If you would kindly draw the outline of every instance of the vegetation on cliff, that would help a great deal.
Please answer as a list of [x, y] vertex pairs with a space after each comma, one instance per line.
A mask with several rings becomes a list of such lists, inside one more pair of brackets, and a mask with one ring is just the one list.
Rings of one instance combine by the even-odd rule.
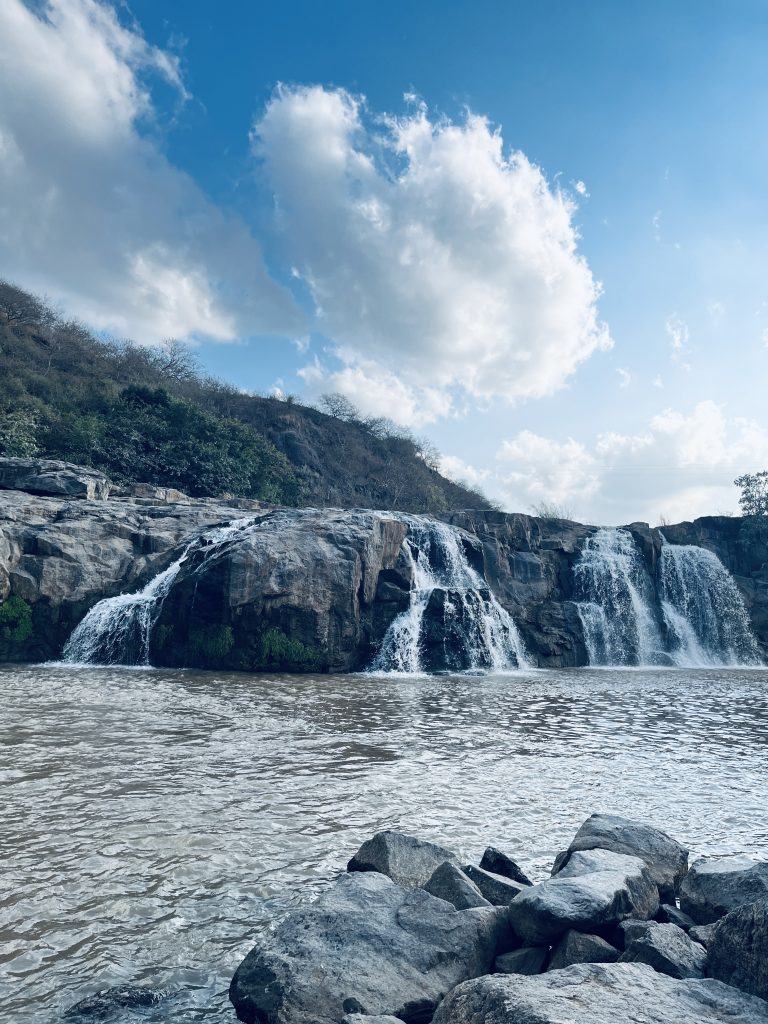
[[44, 301], [0, 280], [0, 455], [54, 457], [99, 469], [119, 483], [143, 482], [178, 488], [194, 496], [218, 495], [227, 492], [287, 505], [351, 506], [438, 513], [455, 508], [483, 508], [490, 504], [481, 494], [445, 479], [436, 470], [436, 454], [430, 446], [381, 419], [366, 419], [341, 398], [327, 397], [324, 412], [289, 399], [251, 395], [201, 373], [189, 348], [172, 340], [154, 348], [98, 338], [78, 323], [61, 317]]

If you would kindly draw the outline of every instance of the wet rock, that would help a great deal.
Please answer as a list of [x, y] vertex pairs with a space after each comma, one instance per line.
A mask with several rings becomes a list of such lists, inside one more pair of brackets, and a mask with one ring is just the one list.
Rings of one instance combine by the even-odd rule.
[[391, 878], [396, 884], [410, 888], [422, 887], [429, 881], [435, 871], [445, 863], [451, 864], [461, 870], [460, 862], [449, 850], [434, 843], [423, 841], [406, 834], [388, 830], [377, 833], [364, 843], [347, 864], [348, 872], [378, 872]]
[[514, 860], [494, 847], [488, 847], [484, 852], [480, 864], [481, 868], [494, 874], [503, 876], [523, 885], [529, 885], [533, 884], [531, 880]]
[[0, 457], [0, 489], [22, 491], [30, 494], [94, 500], [109, 498], [110, 482], [106, 476], [94, 470], [57, 460], [13, 458]]
[[710, 942], [717, 922], [706, 925], [696, 925], [689, 930], [689, 936], [695, 941], [708, 948]]
[[702, 858], [694, 862], [680, 889], [680, 908], [698, 924], [710, 924], [737, 907], [768, 896], [768, 863], [756, 861], [748, 856], [738, 856]]
[[434, 1024], [593, 1024], [615, 1024], [626, 1021], [636, 1024], [744, 1024], [767, 1024], [768, 1003], [713, 980], [677, 980], [658, 974], [643, 964], [583, 964], [533, 977], [514, 975], [492, 975], [464, 983], [452, 991], [439, 1007], [433, 1019]]
[[656, 916], [656, 920], [660, 923], [672, 924], [676, 925], [687, 932], [695, 923], [690, 917], [675, 906], [668, 904], [662, 904]]
[[731, 911], [714, 926], [708, 948], [707, 975], [747, 992], [768, 1000], [768, 900], [760, 900], [750, 904], [746, 904]]
[[[564, 859], [565, 863], [574, 852], [595, 849], [603, 849], [640, 858], [645, 861], [666, 902], [674, 902], [674, 895], [688, 869], [688, 850], [661, 830], [616, 815], [594, 814], [583, 823], [570, 845]], [[559, 857], [552, 874], [560, 873], [564, 864]]]
[[483, 897], [479, 889], [463, 871], [451, 862], [445, 861], [435, 870], [423, 888], [432, 895], [450, 902], [458, 910], [463, 910], [475, 907], [488, 907], [492, 904]]
[[495, 906], [504, 906], [510, 904], [526, 886], [507, 877], [485, 870], [474, 865], [465, 865], [464, 871], [477, 887], [485, 899]]
[[600, 936], [569, 930], [559, 941], [553, 950], [547, 970], [559, 970], [575, 964], [586, 963], [604, 963], [615, 962], [619, 957], [619, 951]]
[[400, 1019], [389, 1015], [369, 1015], [355, 1013], [345, 1015], [341, 1024], [404, 1024]]
[[98, 1020], [109, 1018], [122, 1010], [153, 1007], [168, 998], [168, 993], [133, 985], [119, 985], [86, 997], [75, 1004], [64, 1013], [66, 1019], [75, 1018]]
[[494, 972], [502, 974], [511, 974], [532, 975], [539, 974], [543, 971], [549, 952], [549, 946], [528, 946], [509, 952], [497, 957], [494, 966]]
[[490, 971], [508, 926], [505, 913], [493, 907], [459, 911], [421, 889], [405, 889], [378, 872], [344, 874], [312, 905], [289, 914], [240, 964], [230, 985], [230, 997], [240, 1021], [253, 1024], [336, 1024], [348, 1013], [395, 1016], [409, 1024], [428, 1022], [440, 1000], [457, 983]]
[[677, 979], [703, 977], [707, 953], [704, 947], [690, 939], [682, 929], [673, 924], [663, 924], [656, 922], [647, 922], [644, 928], [635, 930], [626, 936], [625, 951], [620, 958], [621, 962], [644, 963], [661, 973]]
[[631, 917], [646, 919], [658, 912], [658, 889], [644, 860], [604, 850], [594, 849], [572, 853], [566, 866], [555, 876], [537, 885], [523, 889], [510, 907], [510, 919], [513, 927], [523, 940], [534, 945], [554, 942], [568, 929], [609, 935], [621, 921]]

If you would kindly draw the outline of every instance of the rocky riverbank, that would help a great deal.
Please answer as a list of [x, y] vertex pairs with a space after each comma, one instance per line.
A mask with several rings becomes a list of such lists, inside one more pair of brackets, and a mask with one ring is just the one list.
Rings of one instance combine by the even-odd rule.
[[533, 885], [510, 854], [489, 847], [478, 866], [463, 865], [451, 851], [400, 833], [383, 831], [365, 843], [349, 862], [348, 869], [314, 904], [292, 912], [246, 956], [231, 981], [230, 999], [244, 1024], [504, 1024], [600, 1024], [629, 1019], [638, 1024], [767, 1024], [768, 1005], [768, 864], [743, 857], [702, 858], [688, 865], [688, 849], [657, 828], [615, 816], [594, 815], [582, 825], [567, 850], [557, 857], [550, 877]]
[[[414, 518], [367, 510], [280, 509], [238, 499], [190, 499], [177, 491], [138, 485], [129, 493], [115, 493], [106, 479], [90, 470], [51, 461], [0, 459], [0, 661], [40, 661], [58, 658], [74, 629], [99, 601], [145, 589], [161, 573], [182, 560], [152, 618], [147, 653], [153, 664], [250, 670], [349, 671], [369, 667], [395, 619], [409, 608], [424, 560], [414, 546]], [[490, 511], [467, 511], [445, 517], [454, 531], [453, 553], [439, 555], [433, 572], [443, 572], [440, 560], [460, 558], [474, 591], [468, 596], [451, 589], [456, 572], [419, 610], [424, 664], [430, 670], [494, 666], [493, 651], [479, 651], [469, 618], [493, 618], [501, 641], [514, 628], [529, 665], [545, 667], [579, 666], [588, 662], [583, 623], [577, 606], [574, 569], [597, 528], [572, 522]], [[711, 517], [664, 528], [664, 538], [673, 544], [697, 544], [717, 555], [733, 576], [764, 655], [768, 646], [768, 550], [745, 534], [739, 518]], [[626, 527], [650, 581], [655, 578], [663, 541], [661, 532], [640, 523]], [[213, 546], [205, 533], [243, 519], [249, 525]], [[128, 637], [124, 647], [129, 660], [140, 661], [135, 638]], [[660, 599], [655, 595], [653, 614], [661, 618]], [[453, 616], [451, 628], [445, 628], [448, 608]]]

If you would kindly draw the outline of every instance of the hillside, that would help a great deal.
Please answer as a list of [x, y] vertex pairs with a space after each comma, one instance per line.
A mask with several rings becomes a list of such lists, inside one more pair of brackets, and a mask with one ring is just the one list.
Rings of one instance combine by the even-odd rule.
[[94, 467], [121, 484], [141, 482], [178, 488], [194, 496], [215, 496], [227, 493], [283, 504], [392, 509], [439, 514], [451, 509], [488, 508], [488, 499], [439, 475], [430, 447], [384, 421], [364, 419], [342, 401], [331, 405], [337, 416], [288, 400], [251, 395], [201, 373], [189, 348], [173, 342], [154, 348], [98, 339], [79, 323], [63, 319], [44, 301], [0, 280], [0, 455], [40, 455]]

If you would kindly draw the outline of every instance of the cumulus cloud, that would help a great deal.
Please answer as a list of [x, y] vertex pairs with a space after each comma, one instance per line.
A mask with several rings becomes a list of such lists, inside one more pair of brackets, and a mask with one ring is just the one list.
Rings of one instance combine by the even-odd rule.
[[[480, 400], [500, 395], [508, 399], [547, 395], [562, 387], [581, 362], [612, 343], [596, 309], [601, 289], [577, 248], [573, 197], [551, 187], [540, 170], [521, 153], [505, 151], [501, 134], [484, 118], [468, 113], [460, 123], [431, 119], [423, 104], [404, 117], [372, 116], [361, 99], [341, 90], [317, 87], [280, 87], [253, 129], [254, 146], [273, 192], [286, 253], [314, 299], [320, 329], [339, 346], [337, 355], [346, 368], [336, 372], [336, 387], [354, 398], [375, 396], [380, 387], [397, 400], [395, 379], [409, 391], [443, 394], [430, 400], [432, 411], [451, 408], [450, 389], [458, 388]], [[394, 405], [386, 413], [402, 422], [409, 416]]]
[[176, 58], [148, 44], [137, 29], [122, 26], [112, 7], [97, 0], [51, 0], [28, 6], [18, 0], [4, 0], [0, 7], [0, 267], [3, 275], [62, 300], [68, 310], [94, 325], [148, 340], [199, 334], [224, 340], [257, 330], [300, 332], [301, 319], [290, 296], [268, 278], [258, 246], [242, 223], [227, 217], [208, 200], [191, 179], [170, 164], [150, 135], [155, 114], [148, 82], [157, 77], [186, 97]]
[[466, 482], [473, 486], [477, 486], [485, 482], [492, 475], [490, 470], [476, 467], [457, 456], [449, 455], [441, 455], [439, 462], [439, 470], [443, 476], [457, 482]]
[[722, 405], [705, 399], [687, 413], [669, 409], [651, 419], [647, 430], [634, 436], [611, 432], [598, 435], [590, 446], [570, 439], [564, 442], [523, 431], [515, 439], [505, 441], [498, 452], [495, 485], [488, 489], [499, 494], [510, 508], [524, 509], [543, 500], [572, 505], [580, 517], [596, 522], [618, 524], [639, 519], [653, 523], [664, 517], [671, 521], [736, 509], [737, 495], [732, 483], [735, 475], [768, 467], [768, 431], [754, 421], [738, 417], [728, 418]]

